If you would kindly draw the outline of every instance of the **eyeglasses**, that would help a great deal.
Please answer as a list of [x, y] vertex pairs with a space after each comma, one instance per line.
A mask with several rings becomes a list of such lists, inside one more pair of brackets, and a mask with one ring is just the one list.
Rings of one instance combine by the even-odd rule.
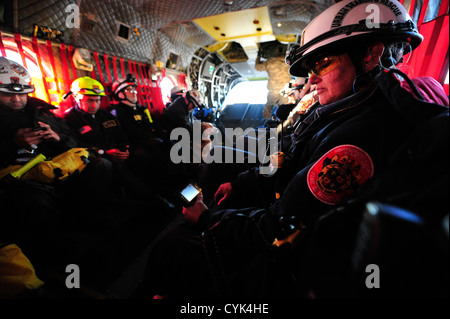
[[137, 89], [132, 87], [128, 87], [124, 90], [127, 92], [132, 93], [137, 93]]
[[341, 64], [341, 60], [339, 56], [333, 55], [325, 55], [315, 61], [309, 69], [309, 75], [310, 77], [312, 73], [313, 74], [317, 76], [323, 76], [333, 71], [338, 68]]
[[10, 91], [15, 92], [21, 92], [25, 90], [32, 89], [33, 89], [33, 86], [29, 85], [24, 85], [16, 83], [12, 83], [8, 84], [0, 84], [0, 88], [8, 88]]

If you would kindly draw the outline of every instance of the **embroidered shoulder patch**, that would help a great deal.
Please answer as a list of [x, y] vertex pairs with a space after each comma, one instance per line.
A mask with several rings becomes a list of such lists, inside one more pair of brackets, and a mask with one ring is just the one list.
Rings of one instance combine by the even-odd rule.
[[107, 121], [106, 121], [102, 123], [105, 128], [109, 128], [112, 127], [117, 126], [116, 121], [114, 120], [109, 120]]
[[314, 196], [321, 201], [327, 204], [333, 205], [341, 201], [355, 191], [369, 179], [373, 174], [374, 169], [372, 160], [368, 154], [360, 148], [353, 145], [341, 145], [334, 148], [321, 157], [308, 171], [307, 178], [308, 187]]

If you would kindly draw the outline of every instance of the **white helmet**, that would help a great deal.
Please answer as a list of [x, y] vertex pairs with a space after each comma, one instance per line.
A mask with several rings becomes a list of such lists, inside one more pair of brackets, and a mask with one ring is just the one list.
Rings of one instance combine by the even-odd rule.
[[286, 63], [291, 66], [289, 72], [296, 76], [306, 76], [308, 59], [331, 50], [346, 49], [350, 50], [355, 43], [381, 41], [405, 42], [410, 44], [412, 50], [416, 48], [423, 40], [411, 18], [404, 7], [396, 0], [343, 0], [331, 6], [309, 23], [303, 31], [300, 45], [293, 49], [287, 54]]
[[306, 77], [299, 77], [295, 79], [294, 79], [287, 83], [284, 87], [280, 92], [280, 94], [286, 97], [287, 96], [289, 96], [293, 94], [295, 90], [299, 90], [303, 89], [304, 85], [308, 82], [308, 78]]
[[171, 94], [183, 93], [183, 89], [177, 86], [174, 86], [171, 90], [170, 94], [173, 95]]
[[31, 77], [28, 71], [21, 65], [15, 62], [4, 57], [0, 57], [0, 92], [9, 93], [27, 94], [35, 91], [34, 87], [31, 83]]
[[299, 77], [292, 81], [292, 89], [295, 90], [301, 90], [308, 82], [309, 78], [307, 77]]

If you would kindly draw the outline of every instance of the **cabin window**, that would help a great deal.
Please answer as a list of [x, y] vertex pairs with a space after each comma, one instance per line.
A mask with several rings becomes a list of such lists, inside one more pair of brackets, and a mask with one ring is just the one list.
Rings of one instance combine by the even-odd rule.
[[160, 83], [162, 97], [164, 105], [165, 105], [170, 102], [170, 94], [171, 90], [176, 84], [174, 80], [169, 77], [164, 77]]
[[267, 95], [268, 91], [267, 86], [267, 79], [262, 81], [247, 81], [241, 82], [235, 85], [226, 96], [224, 103], [225, 106], [228, 105], [245, 103], [254, 104], [265, 104], [267, 100]]
[[117, 33], [116, 37], [118, 40], [128, 42], [129, 40], [130, 35], [131, 27], [123, 23], [119, 22], [118, 25], [117, 29]]
[[172, 69], [176, 69], [177, 65], [178, 65], [179, 55], [176, 54], [171, 52], [166, 63], [166, 68]]

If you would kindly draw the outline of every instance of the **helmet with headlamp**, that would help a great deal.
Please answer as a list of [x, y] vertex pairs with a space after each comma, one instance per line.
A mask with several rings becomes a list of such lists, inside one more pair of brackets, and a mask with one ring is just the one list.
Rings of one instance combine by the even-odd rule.
[[31, 83], [31, 77], [27, 69], [18, 63], [8, 59], [4, 57], [0, 57], [0, 92], [7, 93], [26, 94], [34, 92], [35, 90], [34, 86]]
[[106, 96], [105, 91], [103, 85], [98, 81], [89, 77], [82, 77], [73, 81], [71, 85], [71, 93], [76, 94], [96, 96]]

